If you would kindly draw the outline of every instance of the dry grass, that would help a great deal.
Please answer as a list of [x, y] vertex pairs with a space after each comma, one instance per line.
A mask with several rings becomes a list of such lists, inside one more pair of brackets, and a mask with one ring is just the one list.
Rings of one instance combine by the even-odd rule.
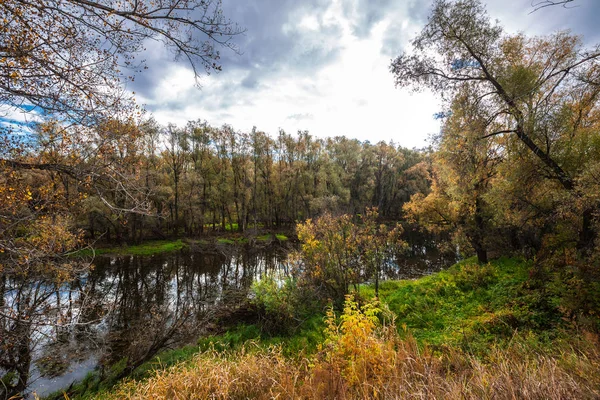
[[250, 344], [240, 351], [229, 353], [210, 351], [199, 354], [190, 362], [170, 369], [156, 372], [155, 376], [143, 382], [130, 382], [119, 386], [109, 398], [129, 399], [409, 399], [600, 399], [600, 357], [597, 343], [591, 337], [583, 346], [585, 351], [569, 348], [551, 355], [536, 354], [524, 346], [514, 345], [504, 350], [491, 350], [488, 359], [483, 362], [469, 355], [450, 349], [440, 354], [419, 347], [414, 339], [400, 339], [392, 322], [382, 327], [374, 316], [373, 308], [360, 310], [355, 303], [347, 303], [343, 316], [338, 320], [330, 313], [327, 331], [327, 340], [319, 352], [311, 359], [295, 360], [283, 356], [280, 348], [262, 350]]
[[468, 356], [456, 354], [439, 357], [418, 350], [413, 341], [406, 341], [392, 353], [383, 354], [366, 369], [382, 369], [379, 375], [367, 374], [365, 379], [354, 383], [339, 366], [320, 362], [294, 361], [284, 358], [278, 349], [250, 353], [243, 351], [224, 357], [222, 353], [208, 352], [198, 355], [191, 363], [160, 372], [147, 381], [126, 383], [113, 392], [110, 398], [121, 399], [368, 399], [544, 399], [600, 399], [599, 355], [586, 355], [575, 352], [556, 358], [538, 355], [524, 355], [514, 352], [496, 352], [494, 361], [484, 364]]

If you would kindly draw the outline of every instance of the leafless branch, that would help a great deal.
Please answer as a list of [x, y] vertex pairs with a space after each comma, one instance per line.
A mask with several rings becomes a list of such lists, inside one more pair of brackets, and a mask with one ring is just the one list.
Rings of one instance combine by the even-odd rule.
[[531, 5], [534, 9], [528, 14], [531, 14], [543, 8], [554, 6], [561, 6], [564, 8], [575, 8], [579, 5], [571, 5], [576, 0], [541, 0], [539, 1], [531, 1]]

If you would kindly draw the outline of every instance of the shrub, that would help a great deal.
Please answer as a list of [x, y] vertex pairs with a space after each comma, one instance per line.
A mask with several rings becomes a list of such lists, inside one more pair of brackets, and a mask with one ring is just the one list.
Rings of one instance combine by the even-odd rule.
[[324, 299], [333, 301], [334, 305], [338, 310], [342, 308], [346, 294], [348, 294], [351, 285], [356, 289], [361, 282], [373, 279], [377, 290], [382, 267], [388, 259], [405, 245], [400, 239], [402, 230], [399, 225], [389, 230], [385, 224], [377, 225], [378, 213], [375, 209], [366, 209], [366, 213], [355, 218], [349, 215], [335, 217], [327, 214], [317, 219], [298, 224], [296, 228], [301, 247], [298, 257], [302, 261], [303, 271], [302, 280], [307, 286], [311, 286], [314, 294]]
[[290, 333], [297, 324], [298, 304], [296, 300], [296, 294], [295, 283], [291, 278], [280, 283], [271, 277], [266, 277], [253, 283], [251, 290], [253, 296], [252, 303], [257, 309], [259, 316], [259, 324], [263, 332], [272, 335]]
[[326, 340], [319, 354], [311, 374], [311, 386], [317, 397], [328, 398], [343, 398], [348, 391], [366, 399], [375, 393], [368, 387], [376, 388], [386, 376], [386, 371], [391, 364], [395, 354], [394, 343], [396, 329], [392, 322], [387, 326], [382, 325], [378, 317], [381, 313], [377, 299], [360, 307], [351, 294], [347, 295], [343, 312], [338, 321], [332, 308], [328, 310], [326, 320]]
[[481, 265], [476, 263], [466, 263], [457, 265], [456, 268], [451, 270], [457, 287], [464, 292], [478, 289], [479, 288], [486, 288], [497, 280], [497, 276], [494, 267], [490, 264]]

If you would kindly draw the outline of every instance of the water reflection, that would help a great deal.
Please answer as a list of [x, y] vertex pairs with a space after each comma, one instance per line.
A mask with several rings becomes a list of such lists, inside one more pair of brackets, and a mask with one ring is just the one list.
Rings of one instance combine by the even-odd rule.
[[397, 256], [393, 262], [391, 260], [384, 268], [384, 279], [414, 279], [440, 271], [444, 269], [458, 261], [459, 257], [455, 252], [447, 251], [442, 251], [432, 245], [417, 244], [409, 247], [407, 251]]
[[[253, 251], [238, 251], [227, 254], [216, 252], [184, 252], [150, 256], [97, 257], [93, 269], [70, 282], [60, 285], [50, 282], [30, 282], [3, 277], [0, 284], [0, 376], [8, 377], [13, 387], [13, 391], [0, 391], [0, 400], [26, 388], [41, 395], [69, 386], [74, 380], [82, 379], [87, 372], [97, 368], [101, 375], [107, 373], [104, 367], [126, 358], [129, 371], [152, 357], [159, 350], [180, 345], [193, 340], [210, 330], [217, 314], [236, 306], [246, 297], [251, 283], [267, 274], [285, 274], [289, 267], [286, 263], [287, 251], [278, 247]], [[453, 263], [455, 255], [442, 253], [425, 244], [415, 244], [407, 252], [388, 262], [382, 272], [382, 278], [413, 278], [437, 271]]]
[[11, 395], [27, 386], [30, 391], [43, 395], [66, 386], [94, 368], [102, 368], [126, 357], [130, 370], [149, 359], [158, 351], [166, 347], [178, 345], [197, 337], [208, 328], [207, 322], [224, 307], [232, 307], [245, 297], [254, 278], [282, 270], [287, 255], [283, 249], [237, 252], [227, 255], [220, 253], [196, 253], [186, 252], [146, 257], [133, 256], [96, 258], [94, 269], [72, 281], [59, 286], [48, 282], [27, 282], [4, 277], [0, 287], [1, 302], [0, 377], [5, 377], [13, 388], [0, 393], [0, 399]]

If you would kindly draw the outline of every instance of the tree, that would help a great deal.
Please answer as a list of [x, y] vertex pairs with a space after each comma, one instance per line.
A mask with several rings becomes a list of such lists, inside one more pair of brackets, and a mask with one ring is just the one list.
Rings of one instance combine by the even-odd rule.
[[[148, 181], [144, 190], [138, 190], [139, 132], [135, 106], [124, 90], [124, 83], [147, 66], [134, 58], [143, 50], [147, 40], [159, 40], [178, 57], [186, 58], [197, 78], [201, 71], [219, 71], [219, 46], [237, 50], [231, 39], [243, 31], [222, 15], [220, 0], [111, 1], [62, 0], [0, 1], [0, 107], [36, 111], [46, 119], [53, 118], [34, 128], [44, 135], [32, 135], [20, 144], [2, 128], [0, 164], [0, 280], [18, 273], [30, 279], [69, 280], [72, 261], [65, 262], [63, 256], [80, 245], [80, 233], [73, 224], [73, 215], [84, 197], [94, 194], [93, 210], [100, 203], [118, 216], [114, 219], [104, 215], [119, 236], [128, 222], [123, 212], [148, 212], [146, 199], [150, 194]], [[133, 236], [138, 225], [134, 216]], [[60, 230], [44, 229], [47, 225]]]
[[[577, 195], [577, 177], [580, 172], [579, 166], [572, 166], [564, 159], [567, 134], [552, 124], [559, 110], [584, 90], [589, 107], [595, 107], [600, 79], [600, 47], [584, 49], [579, 38], [562, 32], [541, 38], [528, 38], [523, 35], [506, 36], [499, 25], [491, 23], [483, 6], [478, 0], [437, 0], [434, 4], [428, 23], [412, 43], [414, 49], [412, 54], [403, 53], [391, 63], [391, 68], [397, 86], [428, 87], [452, 98], [456, 92], [467, 84], [476, 89], [478, 106], [487, 110], [488, 123], [503, 127], [487, 134], [482, 139], [497, 136], [515, 137], [533, 156], [533, 162], [540, 166], [540, 175], [551, 179], [572, 195]], [[591, 221], [597, 207], [591, 207], [582, 213], [580, 248], [589, 246], [594, 238]], [[578, 127], [570, 135], [579, 133]]]
[[189, 150], [187, 140], [187, 134], [185, 130], [178, 128], [174, 125], [170, 124], [167, 128], [165, 133], [166, 145], [166, 149], [164, 153], [164, 158], [166, 159], [169, 172], [172, 176], [174, 184], [174, 199], [172, 205], [173, 207], [171, 215], [171, 219], [173, 223], [173, 231], [176, 235], [180, 226], [179, 211], [179, 203], [180, 183], [182, 176], [185, 172], [186, 162]]
[[419, 194], [412, 197], [411, 202], [405, 204], [404, 208], [410, 218], [417, 219], [423, 227], [431, 231], [442, 230], [452, 230], [458, 243], [465, 241], [475, 252], [480, 263], [488, 263], [488, 251], [492, 229], [491, 222], [493, 215], [487, 198], [493, 179], [497, 173], [497, 167], [503, 160], [501, 147], [495, 138], [481, 139], [487, 132], [494, 131], [494, 126], [487, 125], [487, 114], [477, 107], [476, 96], [466, 87], [453, 100], [450, 114], [444, 123], [439, 140], [439, 147], [433, 156], [434, 161], [432, 178], [434, 182], [430, 193], [426, 196]]
[[185, 58], [198, 78], [202, 70], [208, 72], [221, 70], [219, 46], [237, 50], [231, 39], [243, 30], [223, 16], [220, 0], [166, 0], [157, 2], [146, 0], [127, 0], [123, 2], [75, 0], [15, 0], [0, 2], [0, 104], [29, 109], [35, 107], [42, 112], [65, 117], [68, 121], [91, 125], [100, 117], [131, 112], [131, 102], [123, 88], [124, 81], [134, 79], [134, 75], [147, 67], [143, 61], [134, 58], [145, 49], [147, 39], [161, 41], [178, 58]]
[[366, 270], [365, 278], [370, 279], [374, 279], [375, 289], [375, 295], [379, 297], [379, 283], [383, 267], [399, 253], [407, 245], [400, 238], [403, 232], [402, 225], [398, 224], [390, 230], [385, 224], [376, 224], [379, 214], [377, 208], [368, 208], [361, 217], [360, 236], [361, 247], [360, 256]]
[[318, 296], [333, 301], [336, 307], [341, 307], [351, 285], [358, 291], [358, 284], [374, 278], [377, 292], [382, 267], [406, 244], [399, 239], [403, 229], [398, 225], [390, 229], [384, 224], [377, 225], [378, 212], [376, 208], [370, 208], [358, 219], [346, 214], [336, 217], [326, 214], [314, 220], [309, 219], [302, 223], [298, 223], [296, 228], [301, 245], [299, 255], [302, 262], [302, 283], [310, 285]]

